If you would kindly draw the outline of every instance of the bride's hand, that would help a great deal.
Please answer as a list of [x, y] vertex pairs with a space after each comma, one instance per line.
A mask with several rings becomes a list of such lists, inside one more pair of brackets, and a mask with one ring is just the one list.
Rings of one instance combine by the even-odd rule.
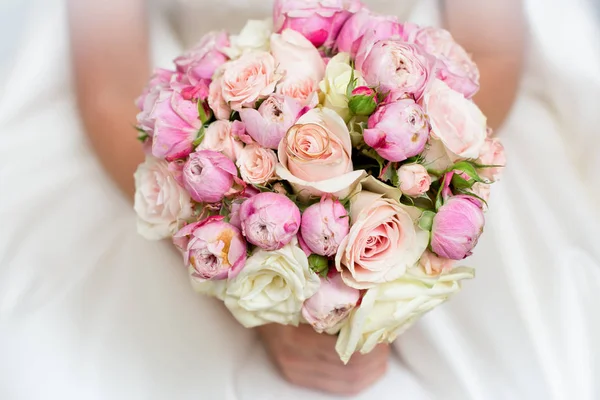
[[317, 333], [309, 325], [302, 325], [298, 328], [279, 325], [268, 325], [258, 328], [260, 335], [271, 357], [285, 379], [293, 384], [339, 395], [354, 395], [366, 389], [380, 379], [387, 371], [389, 352], [389, 345], [380, 345], [367, 355], [355, 354], [346, 366], [341, 362], [335, 350], [336, 337]]

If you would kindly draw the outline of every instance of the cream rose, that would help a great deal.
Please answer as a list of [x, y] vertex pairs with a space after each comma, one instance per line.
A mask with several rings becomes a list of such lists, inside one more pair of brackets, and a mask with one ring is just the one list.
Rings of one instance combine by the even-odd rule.
[[294, 241], [278, 250], [272, 251], [256, 250], [252, 256], [247, 259], [246, 264], [237, 277], [229, 281], [224, 301], [227, 307], [238, 321], [244, 326], [249, 328], [271, 323], [296, 326], [299, 324], [302, 306], [305, 301], [316, 293], [320, 285], [320, 279], [318, 275], [310, 270], [306, 254], [298, 247], [296, 241]]
[[[324, 79], [318, 84], [323, 96], [322, 103], [324, 106], [333, 110], [340, 115], [346, 122], [350, 116], [350, 112], [348, 106], [347, 88], [351, 81], [353, 69], [350, 64], [350, 58], [348, 53], [339, 53], [330, 60], [326, 67]], [[353, 75], [357, 80], [357, 87], [366, 86], [366, 83], [359, 72], [355, 70]]]
[[174, 175], [170, 172], [168, 163], [148, 155], [144, 163], [140, 164], [134, 176], [136, 189], [134, 207], [137, 214], [137, 230], [145, 238], [151, 240], [158, 240], [170, 237], [180, 229], [182, 223], [191, 218], [193, 214], [191, 198], [184, 188], [178, 183]]
[[262, 185], [273, 179], [275, 174], [275, 167], [277, 163], [277, 156], [273, 150], [264, 148], [257, 145], [247, 145], [241, 152], [236, 163], [240, 171], [240, 175], [245, 182], [252, 184]]
[[408, 269], [416, 264], [428, 245], [429, 233], [417, 227], [405, 207], [395, 200], [386, 198], [374, 193], [362, 191], [352, 197], [351, 202], [350, 215], [352, 223], [349, 234], [341, 241], [335, 260], [336, 269], [341, 272], [344, 282], [349, 286], [359, 289], [365, 289], [400, 278]]
[[295, 125], [290, 128], [279, 145], [278, 154], [280, 163], [276, 170], [279, 177], [290, 182], [302, 198], [312, 195], [320, 197], [323, 193], [331, 193], [338, 197], [345, 197], [364, 175], [364, 171], [354, 171], [351, 156], [352, 146], [349, 131], [341, 117], [331, 110], [325, 108], [311, 110], [300, 118]]
[[205, 280], [197, 278], [195, 275], [196, 270], [192, 266], [188, 267], [188, 272], [192, 289], [197, 293], [214, 297], [222, 301], [224, 300], [227, 287], [227, 280]]
[[425, 110], [430, 119], [432, 136], [442, 141], [449, 152], [450, 158], [454, 160], [459, 159], [478, 159], [487, 135], [487, 122], [486, 118], [479, 108], [472, 101], [467, 99], [460, 93], [453, 90], [445, 83], [436, 78], [430, 88], [425, 92], [423, 101]]
[[236, 59], [246, 53], [253, 51], [269, 51], [270, 47], [270, 37], [272, 33], [272, 19], [267, 19], [265, 20], [249, 20], [239, 33], [239, 35], [230, 36], [230, 46], [223, 49], [223, 52], [232, 59]]
[[362, 299], [360, 306], [354, 310], [341, 330], [336, 343], [336, 350], [343, 362], [347, 363], [354, 352], [369, 353], [378, 343], [389, 343], [411, 326], [417, 319], [427, 312], [446, 301], [451, 296], [460, 290], [460, 280], [473, 278], [473, 271], [468, 268], [456, 268], [449, 273], [435, 277], [428, 276], [420, 267], [412, 268], [400, 279], [378, 285], [368, 290]]

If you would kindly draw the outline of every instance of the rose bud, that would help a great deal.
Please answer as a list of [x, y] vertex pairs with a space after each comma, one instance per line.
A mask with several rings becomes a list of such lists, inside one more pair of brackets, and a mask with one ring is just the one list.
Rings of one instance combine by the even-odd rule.
[[405, 99], [380, 106], [374, 114], [368, 119], [368, 129], [364, 129], [364, 139], [367, 145], [375, 149], [380, 156], [387, 160], [395, 162], [403, 161], [421, 153], [424, 149], [429, 136], [429, 126], [422, 108], [411, 99]]
[[352, 92], [348, 102], [348, 106], [351, 111], [354, 115], [366, 116], [370, 116], [375, 110], [377, 106], [376, 94], [374, 90], [368, 87], [364, 86], [356, 87]]
[[436, 276], [442, 273], [451, 271], [456, 261], [454, 260], [439, 257], [430, 251], [426, 250], [421, 257], [419, 261], [419, 265], [423, 268], [428, 275]]
[[233, 185], [234, 179], [237, 175], [237, 170], [235, 164], [223, 154], [209, 150], [202, 150], [191, 154], [184, 167], [183, 174], [183, 178], [184, 186], [194, 200], [198, 202], [202, 202], [211, 203], [221, 201]]
[[485, 223], [483, 212], [481, 208], [481, 202], [472, 196], [462, 195], [450, 197], [440, 209], [434, 218], [432, 230], [431, 247], [437, 256], [454, 260], [460, 260], [470, 256], [483, 230]]
[[413, 197], [417, 197], [425, 193], [429, 190], [431, 183], [431, 178], [428, 173], [426, 168], [420, 164], [407, 164], [401, 166], [398, 171], [398, 174], [400, 185], [399, 187], [403, 194]]
[[349, 232], [349, 217], [345, 208], [338, 200], [334, 200], [330, 197], [323, 196], [320, 202], [312, 205], [307, 208], [302, 215], [301, 230], [302, 238], [312, 253], [324, 256], [330, 257], [335, 255], [340, 243]]
[[292, 98], [279, 95], [270, 95], [261, 105], [258, 110], [251, 108], [244, 108], [240, 110], [240, 117], [246, 126], [247, 133], [262, 147], [273, 149], [277, 149], [279, 144], [286, 132], [297, 120], [302, 107], [299, 102]]
[[241, 151], [236, 163], [239, 169], [242, 179], [249, 184], [262, 185], [274, 179], [275, 173], [275, 169], [277, 162], [277, 156], [273, 150], [261, 147], [257, 145], [246, 145]]
[[208, 32], [195, 47], [185, 54], [175, 59], [174, 62], [178, 71], [185, 74], [194, 86], [198, 80], [205, 79], [210, 80], [217, 69], [229, 59], [222, 51], [229, 46], [229, 39], [227, 33], [223, 32]]
[[340, 327], [342, 321], [344, 321], [355, 307], [360, 297], [360, 291], [344, 284], [340, 273], [331, 273], [327, 278], [321, 279], [321, 284], [317, 293], [304, 302], [302, 309], [302, 314], [305, 320], [319, 333], [326, 332], [333, 335]]
[[479, 169], [478, 172], [480, 176], [487, 179], [492, 182], [498, 181], [501, 177], [503, 171], [503, 167], [506, 163], [506, 157], [503, 144], [501, 142], [498, 138], [487, 138], [485, 141], [480, 153], [478, 164], [493, 166], [495, 167], [487, 167]]
[[338, 51], [348, 53], [353, 57], [355, 57], [362, 42], [363, 38], [367, 32], [372, 32], [372, 36], [368, 39], [377, 41], [388, 39], [394, 37], [401, 37], [403, 32], [403, 26], [398, 21], [396, 17], [375, 14], [365, 9], [363, 9], [351, 16], [341, 29], [336, 41], [336, 46]]
[[274, 31], [278, 33], [287, 28], [294, 30], [303, 34], [315, 47], [319, 47], [323, 45], [330, 48], [334, 43], [340, 30], [350, 16], [362, 8], [360, 0], [276, 0], [274, 7]]
[[300, 227], [301, 219], [300, 211], [294, 202], [282, 195], [268, 192], [264, 192], [252, 197], [244, 202], [241, 207], [239, 213], [243, 233], [249, 242], [265, 250], [271, 251], [280, 249], [287, 244], [294, 238]]
[[220, 280], [235, 277], [244, 265], [246, 258], [246, 242], [238, 229], [232, 225], [223, 221], [224, 217], [220, 216], [212, 216], [200, 222], [187, 225], [174, 235], [173, 240], [175, 245], [183, 252], [185, 264], [193, 269], [192, 276], [200, 280]]

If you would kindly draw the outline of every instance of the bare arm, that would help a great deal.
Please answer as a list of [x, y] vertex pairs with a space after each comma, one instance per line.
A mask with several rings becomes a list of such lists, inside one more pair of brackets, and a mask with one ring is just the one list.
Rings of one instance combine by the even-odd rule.
[[473, 59], [478, 65], [481, 76], [481, 89], [474, 99], [488, 118], [488, 124], [495, 129], [499, 127], [508, 115], [516, 96], [521, 76], [525, 48], [526, 26], [522, 0], [440, 0], [444, 6], [445, 21], [446, 27], [460, 44], [469, 52], [473, 54]]
[[126, 194], [132, 197], [134, 192], [133, 173], [143, 158], [143, 153], [133, 130], [137, 110], [134, 105], [134, 100], [141, 92], [149, 73], [149, 53], [144, 0], [68, 0], [69, 19], [72, 54], [78, 103], [85, 128], [92, 145], [104, 167], [113, 179]]

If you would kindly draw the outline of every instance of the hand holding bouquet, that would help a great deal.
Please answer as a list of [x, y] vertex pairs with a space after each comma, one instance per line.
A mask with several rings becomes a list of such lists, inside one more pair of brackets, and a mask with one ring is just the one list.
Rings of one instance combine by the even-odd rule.
[[345, 363], [354, 352], [369, 353], [377, 344], [391, 342], [423, 314], [441, 304], [460, 289], [460, 281], [474, 276], [471, 269], [454, 265], [471, 254], [483, 229], [490, 184], [497, 180], [505, 160], [501, 143], [489, 135], [485, 117], [471, 99], [479, 87], [477, 66], [445, 30], [400, 23], [395, 18], [374, 14], [354, 0], [322, 1], [277, 0], [272, 21], [249, 21], [239, 35], [211, 31], [192, 50], [176, 59], [174, 70], [157, 70], [139, 99], [138, 132], [148, 157], [136, 172], [136, 208], [140, 233], [151, 240], [171, 238], [181, 253], [195, 291], [220, 298], [240, 323], [249, 328], [274, 323], [285, 325], [309, 324], [317, 331], [337, 336], [336, 351]]

